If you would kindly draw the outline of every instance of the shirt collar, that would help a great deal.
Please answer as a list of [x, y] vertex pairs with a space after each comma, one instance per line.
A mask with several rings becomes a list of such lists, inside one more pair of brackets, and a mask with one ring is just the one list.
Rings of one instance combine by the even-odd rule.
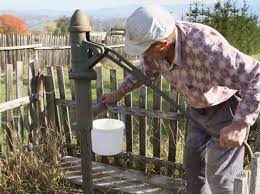
[[179, 30], [177, 25], [176, 24], [175, 33], [176, 31], [175, 36], [176, 39], [175, 44], [175, 48], [174, 53], [175, 51], [173, 63], [179, 66], [182, 64], [181, 53], [181, 38]]

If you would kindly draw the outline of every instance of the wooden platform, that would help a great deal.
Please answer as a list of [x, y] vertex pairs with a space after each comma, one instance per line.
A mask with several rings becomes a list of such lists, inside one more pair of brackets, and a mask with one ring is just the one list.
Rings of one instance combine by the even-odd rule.
[[[93, 162], [92, 165], [94, 188], [99, 191], [106, 193], [143, 193], [166, 194], [185, 194], [185, 181], [181, 180], [177, 180], [166, 176], [157, 175], [147, 176], [144, 172], [129, 169], [125, 170], [120, 168], [105, 164], [97, 162]], [[81, 162], [80, 158], [67, 156], [62, 159], [61, 164], [64, 171], [68, 179], [73, 183], [80, 186], [82, 184], [81, 167]]]

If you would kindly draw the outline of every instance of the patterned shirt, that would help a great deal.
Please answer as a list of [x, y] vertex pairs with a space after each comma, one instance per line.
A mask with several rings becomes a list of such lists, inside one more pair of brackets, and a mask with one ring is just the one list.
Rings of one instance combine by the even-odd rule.
[[[230, 45], [222, 35], [211, 27], [202, 24], [180, 21], [176, 21], [176, 30], [175, 55], [174, 62], [171, 66], [163, 60], [158, 64], [147, 63], [143, 59], [138, 66], [147, 77], [151, 78], [155, 78], [161, 74], [185, 99], [188, 104], [195, 108], [203, 108], [219, 104], [227, 100], [239, 90], [241, 95], [241, 100], [237, 108], [235, 115], [234, 120], [241, 121], [251, 126], [257, 118], [260, 111], [260, 74], [259, 61], [241, 52]], [[131, 75], [128, 75], [122, 84], [119, 88], [122, 92], [127, 93], [140, 86], [140, 82]]]

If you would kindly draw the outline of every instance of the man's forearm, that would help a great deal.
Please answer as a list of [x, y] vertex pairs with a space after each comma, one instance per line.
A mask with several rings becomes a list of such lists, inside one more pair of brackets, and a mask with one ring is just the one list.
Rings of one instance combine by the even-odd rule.
[[127, 76], [126, 76], [122, 84], [119, 86], [117, 91], [119, 95], [123, 95], [124, 96], [128, 93], [139, 87], [143, 85], [141, 81], [138, 81], [138, 80], [133, 77], [135, 76], [129, 75]]

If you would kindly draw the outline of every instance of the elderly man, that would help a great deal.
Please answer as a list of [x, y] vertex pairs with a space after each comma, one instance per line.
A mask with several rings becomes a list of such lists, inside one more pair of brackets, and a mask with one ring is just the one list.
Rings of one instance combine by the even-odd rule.
[[[179, 21], [175, 21], [172, 15], [160, 6], [152, 5], [148, 5], [135, 10], [127, 20], [126, 27], [126, 53], [130, 55], [143, 55], [139, 67], [148, 78], [154, 79], [161, 74], [185, 99], [189, 107], [190, 114], [199, 121], [207, 126], [212, 132], [220, 134], [220, 139], [216, 139], [211, 137], [202, 129], [197, 124], [190, 121], [188, 127], [184, 158], [187, 182], [187, 192], [194, 194], [200, 193], [211, 194], [229, 194], [233, 193], [233, 187], [234, 177], [243, 169], [243, 163], [244, 149], [241, 142], [246, 138], [249, 127], [254, 123], [258, 116], [260, 110], [259, 101], [260, 101], [259, 62], [255, 59], [242, 53], [238, 50], [230, 45], [222, 35], [211, 27], [202, 24]], [[141, 85], [132, 75], [128, 75], [125, 79], [121, 86], [116, 91], [104, 94], [101, 99], [105, 103], [111, 103], [121, 99], [125, 95]]]

